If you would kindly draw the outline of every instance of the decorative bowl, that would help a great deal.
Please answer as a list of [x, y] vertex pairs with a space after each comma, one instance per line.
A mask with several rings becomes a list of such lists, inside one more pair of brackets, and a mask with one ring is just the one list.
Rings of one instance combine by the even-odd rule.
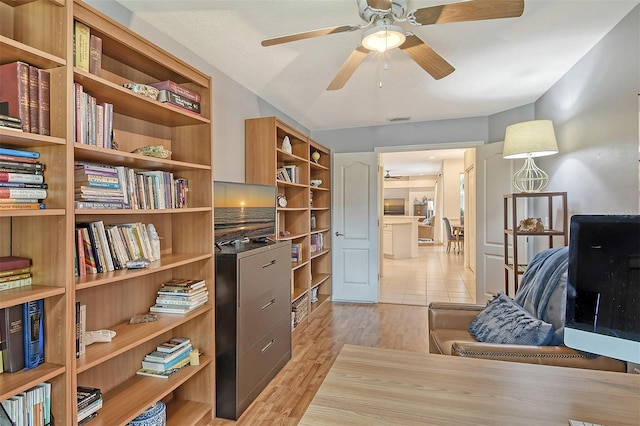
[[318, 187], [322, 184], [322, 180], [318, 179], [313, 179], [310, 181], [310, 185], [314, 187]]

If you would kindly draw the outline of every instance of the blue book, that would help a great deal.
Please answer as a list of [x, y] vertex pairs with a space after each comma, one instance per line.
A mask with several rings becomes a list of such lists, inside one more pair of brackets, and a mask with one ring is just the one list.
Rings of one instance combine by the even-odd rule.
[[21, 150], [5, 148], [0, 147], [0, 154], [20, 157], [27, 158], [34, 158], [36, 159], [40, 157], [40, 153], [36, 152]]
[[43, 299], [40, 299], [24, 303], [23, 312], [24, 351], [24, 358], [25, 368], [33, 368], [44, 362], [44, 328], [43, 324], [44, 316], [44, 304]]

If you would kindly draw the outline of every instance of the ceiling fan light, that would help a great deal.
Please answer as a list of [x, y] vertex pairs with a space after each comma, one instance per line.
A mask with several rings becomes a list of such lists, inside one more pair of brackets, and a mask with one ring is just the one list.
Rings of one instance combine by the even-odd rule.
[[406, 38], [404, 30], [400, 27], [392, 25], [383, 25], [374, 27], [365, 32], [362, 39], [362, 46], [369, 50], [375, 50], [381, 53], [400, 46], [405, 42]]

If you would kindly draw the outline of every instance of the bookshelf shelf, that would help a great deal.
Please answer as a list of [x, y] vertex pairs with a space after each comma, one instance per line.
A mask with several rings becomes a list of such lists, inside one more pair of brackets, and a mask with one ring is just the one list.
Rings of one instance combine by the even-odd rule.
[[[184, 315], [158, 314], [158, 321], [138, 324], [131, 324], [124, 322], [109, 328], [115, 332], [118, 338], [106, 343], [94, 343], [86, 348], [86, 353], [76, 360], [77, 372], [80, 373], [95, 367], [134, 348], [155, 338], [212, 310], [212, 306], [207, 305]], [[156, 345], [151, 345], [153, 346], [147, 353], [154, 349]]]
[[20, 149], [25, 148], [29, 148], [29, 150], [34, 150], [31, 148], [38, 148], [53, 145], [65, 145], [66, 143], [65, 139], [57, 137], [41, 135], [32, 133], [28, 133], [0, 128], [0, 143], [12, 146]]
[[166, 159], [162, 159], [110, 149], [81, 144], [76, 143], [74, 146], [76, 154], [76, 159], [112, 165], [121, 165], [129, 167], [149, 169], [162, 169], [168, 171], [199, 170], [208, 171], [211, 169], [211, 165], [202, 164]]
[[9, 63], [17, 61], [23, 61], [40, 68], [47, 69], [66, 65], [65, 59], [9, 38], [4, 36], [0, 35], [0, 63]]
[[4, 374], [0, 375], [0, 400], [4, 400], [16, 394], [24, 391], [44, 381], [50, 380], [61, 375], [65, 372], [65, 366], [63, 365], [46, 362], [33, 369], [9, 374]]
[[65, 292], [65, 287], [56, 287], [37, 285], [32, 285], [24, 287], [0, 291], [0, 308], [4, 308], [15, 305], [39, 299], [45, 299], [63, 295]]
[[[99, 414], [91, 423], [95, 426], [123, 425], [137, 417], [131, 413], [140, 413], [159, 400], [164, 398], [184, 384], [204, 369], [212, 365], [213, 357], [202, 355], [200, 359], [200, 366], [186, 366], [167, 379], [162, 379], [150, 377], [134, 376], [103, 395], [103, 406]], [[211, 416], [212, 403], [196, 400], [197, 403], [210, 406], [205, 415]], [[168, 402], [168, 407], [174, 402]]]

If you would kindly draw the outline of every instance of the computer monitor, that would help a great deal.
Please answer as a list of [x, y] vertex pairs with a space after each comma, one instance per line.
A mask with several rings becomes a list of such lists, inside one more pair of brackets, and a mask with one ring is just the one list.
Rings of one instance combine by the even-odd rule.
[[576, 215], [571, 218], [570, 228], [566, 318], [565, 322], [564, 341], [567, 346], [579, 350], [640, 364], [640, 215]]

